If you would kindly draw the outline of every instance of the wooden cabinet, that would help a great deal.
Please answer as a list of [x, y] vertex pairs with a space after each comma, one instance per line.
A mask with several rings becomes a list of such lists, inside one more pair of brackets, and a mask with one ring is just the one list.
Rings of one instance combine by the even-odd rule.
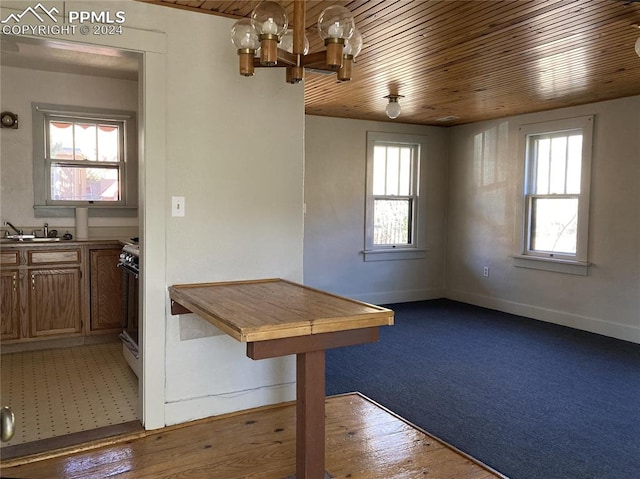
[[82, 286], [82, 247], [78, 246], [70, 247], [55, 247], [28, 249], [26, 253], [28, 266], [27, 275], [29, 337], [35, 337], [75, 334], [82, 332], [82, 304], [81, 300]]
[[12, 340], [20, 338], [20, 298], [19, 294], [20, 278], [20, 255], [18, 250], [0, 251], [0, 340]]
[[47, 244], [3, 243], [0, 252], [0, 338], [5, 344], [48, 339], [76, 337], [92, 334], [116, 333], [122, 329], [122, 274], [117, 265], [122, 245], [115, 240], [80, 242], [59, 242]]
[[29, 321], [31, 337], [36, 337], [78, 333], [82, 332], [81, 300], [80, 296], [81, 288], [81, 271], [79, 266], [71, 268], [47, 269], [29, 269]]
[[90, 332], [114, 332], [122, 329], [122, 271], [117, 267], [121, 246], [111, 248], [89, 249], [90, 287]]
[[19, 308], [18, 283], [19, 279], [19, 270], [3, 270], [0, 273], [0, 340], [7, 340], [18, 339], [20, 335]]

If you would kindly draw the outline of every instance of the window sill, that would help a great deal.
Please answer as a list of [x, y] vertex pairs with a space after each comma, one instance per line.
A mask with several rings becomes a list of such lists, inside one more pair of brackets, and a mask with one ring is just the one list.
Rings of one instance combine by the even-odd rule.
[[576, 275], [587, 276], [590, 265], [592, 263], [557, 259], [521, 255], [513, 256], [513, 265], [517, 267], [563, 273]]
[[[89, 217], [136, 217], [138, 214], [138, 208], [135, 206], [99, 206], [93, 205], [89, 207]], [[75, 206], [50, 206], [34, 205], [34, 213], [36, 218], [43, 218], [52, 217], [57, 218], [74, 217], [75, 213]]]
[[406, 248], [387, 248], [389, 249], [369, 250], [363, 250], [362, 253], [365, 262], [376, 261], [403, 260], [424, 259], [428, 250], [424, 249]]

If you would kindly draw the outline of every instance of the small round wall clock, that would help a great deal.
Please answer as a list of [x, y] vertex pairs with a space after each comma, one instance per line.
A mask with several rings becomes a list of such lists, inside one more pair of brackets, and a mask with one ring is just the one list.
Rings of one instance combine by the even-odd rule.
[[0, 124], [2, 128], [9, 128], [18, 129], [18, 116], [11, 112], [6, 111], [1, 113], [0, 114]]

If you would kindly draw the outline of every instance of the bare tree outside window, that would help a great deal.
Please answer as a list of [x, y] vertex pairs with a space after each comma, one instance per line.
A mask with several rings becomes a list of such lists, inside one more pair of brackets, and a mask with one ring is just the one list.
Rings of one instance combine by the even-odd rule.
[[374, 147], [373, 158], [373, 245], [386, 246], [408, 246], [413, 244], [413, 215], [416, 198], [415, 175], [416, 156], [417, 145], [387, 144], [378, 144]]
[[578, 218], [581, 178], [582, 150], [583, 134], [579, 131], [557, 133], [533, 136], [529, 139], [531, 158], [528, 201], [529, 215], [529, 250], [534, 251], [555, 254], [575, 255], [577, 250]]

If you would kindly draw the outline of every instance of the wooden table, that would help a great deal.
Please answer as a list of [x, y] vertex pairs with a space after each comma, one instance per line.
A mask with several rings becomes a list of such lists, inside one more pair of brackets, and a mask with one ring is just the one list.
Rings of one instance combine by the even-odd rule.
[[169, 287], [172, 314], [196, 313], [238, 341], [247, 342], [247, 356], [255, 360], [296, 354], [296, 479], [321, 479], [332, 476], [325, 472], [325, 349], [378, 341], [379, 326], [393, 324], [394, 314], [391, 310], [342, 297], [281, 279], [264, 279], [264, 280], [176, 285]]

